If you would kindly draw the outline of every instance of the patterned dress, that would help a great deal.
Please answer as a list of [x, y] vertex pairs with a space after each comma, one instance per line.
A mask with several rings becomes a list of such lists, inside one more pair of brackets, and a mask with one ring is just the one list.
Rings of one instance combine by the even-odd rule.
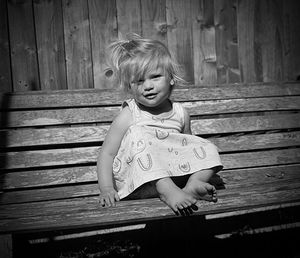
[[216, 167], [218, 171], [223, 168], [216, 146], [207, 140], [197, 136], [181, 133], [184, 127], [184, 110], [181, 104], [172, 102], [172, 112], [167, 116], [155, 116], [145, 111], [140, 110], [135, 101], [132, 99], [124, 102], [123, 107], [127, 105], [132, 113], [134, 122], [128, 129], [123, 138], [118, 152], [113, 163], [113, 172], [118, 193], [121, 199], [126, 197], [143, 184], [161, 178], [182, 176], [194, 173], [201, 170]]

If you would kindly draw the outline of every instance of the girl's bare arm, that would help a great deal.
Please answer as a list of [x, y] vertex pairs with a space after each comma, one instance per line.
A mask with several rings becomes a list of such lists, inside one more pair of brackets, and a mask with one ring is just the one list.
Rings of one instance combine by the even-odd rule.
[[109, 131], [108, 131], [101, 149], [97, 159], [97, 169], [98, 183], [100, 191], [100, 202], [102, 206], [108, 206], [115, 205], [115, 201], [119, 201], [119, 197], [114, 187], [113, 175], [112, 170], [113, 161], [119, 149], [122, 140], [124, 135], [131, 124], [132, 118], [131, 113], [128, 107], [125, 107], [121, 112], [116, 118], [111, 125]]

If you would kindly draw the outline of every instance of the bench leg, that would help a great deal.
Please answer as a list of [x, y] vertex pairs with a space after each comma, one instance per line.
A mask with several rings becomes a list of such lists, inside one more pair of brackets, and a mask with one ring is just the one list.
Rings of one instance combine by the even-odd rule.
[[11, 258], [13, 257], [12, 244], [12, 235], [8, 234], [6, 235], [0, 235], [0, 251], [1, 257], [6, 258]]

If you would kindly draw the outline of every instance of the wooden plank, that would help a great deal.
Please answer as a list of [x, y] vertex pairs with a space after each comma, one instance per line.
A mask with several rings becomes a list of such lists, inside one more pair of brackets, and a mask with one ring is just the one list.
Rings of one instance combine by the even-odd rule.
[[284, 76], [284, 80], [291, 81], [299, 80], [300, 70], [300, 61], [298, 57], [300, 56], [300, 47], [299, 49], [300, 41], [300, 20], [298, 16], [300, 9], [300, 1], [295, 1], [289, 0], [287, 1], [282, 1], [283, 7], [283, 18], [282, 16], [284, 27], [284, 35], [283, 39], [284, 49], [284, 58], [283, 62], [284, 70], [283, 68]]
[[[29, 168], [49, 166], [84, 164], [90, 164], [96, 162], [98, 147], [85, 147], [81, 148], [57, 149], [44, 150], [27, 151], [0, 153], [1, 165], [0, 163], [1, 168], [11, 169], [22, 168]], [[268, 165], [294, 163], [297, 162], [297, 157], [299, 160], [299, 149], [288, 149], [286, 150], [282, 150], [262, 151], [247, 153], [228, 154], [224, 155], [223, 161], [226, 168], [239, 167], [249, 167], [259, 165]], [[239, 159], [241, 160], [234, 160]]]
[[66, 80], [65, 60], [64, 41], [64, 34], [61, 1], [48, 1], [44, 0], [42, 1], [34, 1], [35, 26], [36, 32], [36, 38], [38, 55], [39, 71], [41, 86], [42, 91], [43, 90], [67, 89]]
[[8, 1], [9, 34], [10, 38], [11, 63], [12, 67], [13, 89], [15, 91], [20, 91], [39, 90], [40, 88], [37, 59], [35, 38], [34, 23], [33, 10], [32, 5], [32, 1]]
[[255, 39], [256, 39], [254, 34], [255, 30], [254, 26], [255, 20], [255, 9], [256, 1], [248, 0], [242, 0], [238, 1], [237, 8], [237, 25], [238, 43], [239, 65], [241, 73], [241, 82], [249, 82], [262, 81], [262, 79], [259, 75], [256, 70], [261, 71], [261, 63], [255, 60], [255, 51], [259, 51], [259, 49], [255, 49]]
[[191, 126], [192, 132], [200, 135], [203, 134], [211, 134], [230, 133], [247, 132], [265, 130], [270, 130], [299, 128], [299, 114], [287, 114], [283, 115], [258, 116], [240, 117], [223, 118], [215, 119], [211, 119], [191, 120]]
[[[67, 127], [59, 128], [39, 129], [31, 130], [33, 129], [14, 130], [0, 131], [0, 136], [2, 140], [0, 143], [0, 148], [22, 147], [52, 145], [73, 144], [92, 143], [96, 143], [100, 144], [104, 139], [110, 125], [99, 125], [97, 126]], [[230, 145], [237, 150], [245, 148], [249, 148], [248, 142], [254, 142], [253, 148], [259, 148], [259, 146], [267, 146], [267, 148], [279, 146], [280, 147], [294, 146], [293, 142], [297, 144], [298, 132], [287, 133], [259, 135], [233, 136], [228, 138], [224, 137], [217, 139], [212, 139], [221, 149], [224, 148], [228, 149], [228, 143], [230, 140]], [[235, 125], [233, 123], [227, 122], [229, 126], [225, 128], [219, 127], [217, 128], [222, 128], [220, 133], [225, 131], [229, 133], [235, 128], [234, 130], [238, 129], [242, 131], [246, 129]], [[194, 126], [192, 131], [194, 135], [204, 134], [209, 132], [207, 129], [199, 126]], [[283, 119], [287, 126], [291, 124], [297, 124], [297, 121], [293, 121], [294, 116], [289, 119]], [[208, 122], [204, 119], [200, 121], [209, 125], [210, 119]], [[213, 133], [217, 133], [215, 129]]]
[[214, 18], [214, 1], [203, 0], [201, 1], [192, 1], [191, 6], [191, 14], [193, 21], [192, 25], [193, 39], [193, 55], [195, 83], [200, 85], [207, 84], [214, 84], [217, 82], [216, 51], [215, 33]]
[[[5, 180], [3, 180], [4, 190], [11, 190], [2, 195], [0, 205], [7, 204], [31, 202], [63, 199], [79, 197], [97, 196], [99, 193], [95, 166], [89, 167], [75, 168], [71, 169], [63, 169], [39, 171], [33, 171], [18, 173], [9, 173], [5, 175]], [[242, 169], [223, 170], [217, 174], [221, 177], [214, 177], [210, 182], [217, 186], [219, 196], [226, 195], [226, 190], [229, 189], [249, 187], [256, 185], [268, 184], [272, 184], [277, 181], [299, 181], [300, 176], [299, 169], [299, 164], [294, 165], [288, 165], [263, 167]], [[68, 175], [68, 173], [73, 173], [72, 175]], [[86, 184], [77, 184], [80, 182]], [[55, 187], [48, 187], [50, 186], [57, 186]]]
[[87, 1], [73, 0], [63, 0], [63, 10], [64, 30], [65, 48], [66, 58], [67, 80], [67, 89], [93, 88], [93, 81], [91, 53], [91, 47], [89, 25], [88, 8]]
[[[89, 108], [71, 109], [35, 110], [10, 112], [9, 115], [4, 114], [7, 118], [6, 124], [1, 125], [5, 128], [14, 127], [36, 126], [55, 125], [61, 125], [102, 122], [111, 122], [117, 115], [120, 111], [122, 107], [97, 107]], [[300, 97], [296, 96], [288, 97], [257, 99], [244, 99], [222, 100], [195, 102], [187, 102], [182, 104], [186, 107], [191, 116], [206, 115], [217, 115], [229, 113], [236, 113], [262, 111], [267, 111], [300, 110]]]
[[12, 92], [11, 71], [11, 64], [10, 60], [9, 43], [8, 29], [7, 8], [7, 1], [0, 1], [0, 61], [1, 59], [0, 66], [0, 92]]
[[191, 31], [192, 27], [193, 12], [191, 12], [192, 8], [191, 1], [180, 0], [174, 1], [170, 0], [166, 0], [166, 15], [168, 27], [168, 31], [167, 35], [168, 41], [168, 46], [170, 50], [174, 55], [180, 65], [184, 67], [185, 73], [185, 80], [191, 83], [195, 82], [194, 81], [194, 75], [193, 52], [193, 40]]
[[93, 66], [94, 88], [103, 88], [101, 89], [111, 88], [112, 89], [118, 86], [114, 76], [108, 71], [111, 71], [106, 61], [106, 49], [107, 45], [117, 38], [117, 12], [116, 5], [115, 1], [106, 0], [102, 1], [94, 0], [89, 0], [88, 3], [91, 35], [92, 53]]
[[[122, 209], [126, 209], [123, 205], [125, 201], [118, 202], [117, 206], [121, 210], [117, 211], [114, 207], [108, 208], [104, 208], [99, 205], [97, 196], [93, 196], [89, 197], [86, 197], [67, 199], [39, 202], [14, 204], [6, 205], [1, 205], [0, 216], [0, 225], [2, 226], [4, 219], [22, 219], [23, 217], [46, 216], [50, 217], [51, 216], [61, 215], [63, 217], [67, 215], [76, 214], [84, 213], [88, 213], [92, 211], [103, 215], [107, 212], [111, 212], [113, 217], [118, 217], [118, 214], [123, 212]], [[235, 209], [239, 209], [238, 205], [239, 201], [243, 202], [246, 200], [252, 200], [253, 201], [246, 206], [251, 206], [258, 202], [264, 204], [268, 205], [267, 197], [274, 198], [273, 195], [280, 196], [279, 193], [287, 194], [281, 198], [283, 199], [273, 199], [272, 203], [280, 203], [284, 201], [284, 199], [288, 202], [299, 201], [300, 195], [300, 182], [290, 181], [277, 181], [271, 184], [260, 185], [258, 184], [244, 188], [241, 193], [241, 188], [233, 188], [220, 191], [220, 197], [215, 205], [219, 206], [221, 202], [226, 202], [234, 197], [238, 199], [232, 203]], [[148, 205], [149, 199], [140, 199], [136, 200], [131, 200], [128, 206], [134, 206], [138, 203], [145, 205], [145, 209], [150, 208]], [[132, 217], [135, 212], [128, 207], [128, 211]], [[209, 207], [209, 202], [204, 203], [200, 202], [203, 209], [207, 204]], [[256, 200], [259, 196], [263, 199]], [[63, 224], [68, 223], [66, 220]], [[266, 197], [262, 197], [265, 193]], [[164, 206], [168, 207], [165, 204], [161, 206]], [[40, 207], [37, 209], [34, 207]], [[172, 212], [170, 209], [170, 215]], [[248, 196], [253, 194], [253, 196]]]
[[156, 39], [166, 44], [167, 46], [167, 33], [166, 10], [166, 0], [160, 0], [156, 1], [148, 0], [143, 0], [145, 1], [141, 1], [141, 5], [142, 31], [143, 36], [147, 38]]
[[98, 143], [100, 146], [100, 142], [103, 141], [106, 134], [109, 128], [109, 125], [102, 125], [100, 126], [94, 126], [72, 127], [55, 128], [45, 129], [30, 129], [18, 130], [0, 131], [0, 138], [4, 140], [0, 142], [0, 148], [11, 147], [22, 147], [37, 146], [61, 144], [69, 144], [92, 143]]
[[142, 34], [141, 25], [141, 8], [140, 1], [138, 0], [116, 0], [117, 11], [118, 33], [119, 38], [123, 38], [125, 37], [127, 33], [131, 32], [136, 33], [140, 35]]
[[[139, 223], [157, 219], [170, 218], [175, 216], [169, 207], [164, 204], [158, 198], [132, 201], [124, 201], [118, 202], [116, 207], [106, 208], [100, 208], [97, 197], [90, 198], [75, 199], [63, 201], [43, 202], [29, 204], [7, 205], [1, 207], [0, 216], [0, 224], [1, 232], [4, 233], [8, 231], [19, 232], [47, 230], [61, 230], [69, 228], [76, 229], [89, 227], [114, 226], [129, 223]], [[244, 190], [242, 194], [239, 188], [237, 191], [232, 190], [232, 194], [220, 199], [217, 203], [204, 202], [199, 202], [200, 209], [194, 215], [202, 215], [239, 210], [249, 210], [254, 209], [263, 205], [266, 207], [276, 204], [285, 203], [299, 202], [299, 183], [291, 182], [283, 186], [283, 184], [267, 186], [259, 186]]]
[[[120, 105], [126, 96], [123, 92], [114, 90], [99, 90], [84, 89], [80, 90], [74, 90], [46, 91], [24, 92], [20, 92], [12, 94], [6, 93], [0, 93], [0, 106], [1, 110], [12, 109], [26, 109], [68, 107], [73, 107], [109, 105]], [[176, 101], [192, 101], [224, 99], [243, 98], [291, 96], [300, 95], [300, 84], [296, 82], [280, 83], [282, 82], [273, 82], [271, 83], [232, 84], [208, 86], [186, 87], [177, 87], [172, 93], [172, 99]], [[7, 105], [4, 105], [3, 101], [6, 101]]]
[[214, 1], [215, 11], [214, 21], [216, 30], [216, 41], [217, 67], [218, 83], [230, 83], [241, 82], [241, 76], [239, 68], [238, 52], [237, 31], [237, 27], [236, 0], [217, 0]]
[[255, 16], [257, 17], [255, 27], [255, 34], [257, 35], [256, 44], [260, 45], [261, 52], [262, 70], [262, 77], [263, 81], [275, 81], [273, 80], [282, 81], [284, 74], [283, 68], [284, 48], [283, 17], [283, 1], [270, 2], [268, 3], [264, 1], [259, 1]]

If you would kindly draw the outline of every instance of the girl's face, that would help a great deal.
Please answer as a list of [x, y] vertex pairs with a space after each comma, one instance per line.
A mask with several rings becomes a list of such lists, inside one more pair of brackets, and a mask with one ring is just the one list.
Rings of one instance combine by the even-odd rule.
[[146, 73], [145, 77], [136, 81], [131, 82], [131, 92], [134, 98], [138, 103], [146, 108], [155, 109], [164, 109], [169, 103], [168, 99], [170, 95], [171, 91], [170, 78], [164, 74], [164, 71], [160, 68]]

